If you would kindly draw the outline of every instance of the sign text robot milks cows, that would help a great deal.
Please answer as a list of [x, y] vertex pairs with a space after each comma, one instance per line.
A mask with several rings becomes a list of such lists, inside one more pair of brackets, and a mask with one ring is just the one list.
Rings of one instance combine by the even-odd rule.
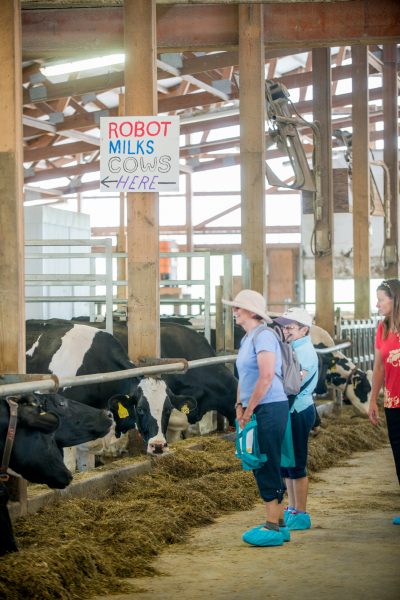
[[100, 192], [107, 192], [111, 190], [119, 192], [146, 192], [173, 191], [179, 189], [179, 117], [135, 117], [125, 116], [111, 118], [107, 117], [101, 118], [100, 127]]

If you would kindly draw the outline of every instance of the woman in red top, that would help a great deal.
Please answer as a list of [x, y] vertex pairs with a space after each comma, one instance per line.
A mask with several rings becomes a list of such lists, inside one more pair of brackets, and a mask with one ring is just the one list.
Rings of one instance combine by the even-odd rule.
[[[377, 289], [377, 307], [380, 313], [384, 318], [378, 325], [375, 343], [375, 359], [373, 373], [372, 388], [368, 416], [373, 425], [377, 425], [379, 420], [377, 404], [377, 399], [382, 386], [384, 387], [384, 408], [386, 417], [389, 439], [392, 449], [398, 478], [400, 484], [400, 281], [396, 279], [390, 279], [382, 282]], [[393, 523], [400, 525], [400, 516], [393, 518]]]

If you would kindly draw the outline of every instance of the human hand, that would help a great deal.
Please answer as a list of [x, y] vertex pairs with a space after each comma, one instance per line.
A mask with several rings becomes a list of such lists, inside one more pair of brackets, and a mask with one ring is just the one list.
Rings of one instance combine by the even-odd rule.
[[243, 429], [247, 423], [251, 420], [252, 414], [248, 409], [242, 411], [242, 414], [240, 418], [238, 418], [238, 421], [241, 428]]
[[377, 426], [380, 420], [379, 415], [378, 407], [377, 407], [376, 403], [372, 403], [374, 404], [370, 404], [370, 407], [368, 411], [368, 417], [371, 423], [375, 426]]

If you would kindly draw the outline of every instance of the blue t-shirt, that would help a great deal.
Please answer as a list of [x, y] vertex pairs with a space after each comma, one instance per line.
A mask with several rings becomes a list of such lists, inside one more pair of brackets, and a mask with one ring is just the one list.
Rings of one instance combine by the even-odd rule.
[[313, 400], [312, 393], [317, 385], [318, 377], [318, 356], [312, 343], [310, 335], [306, 336], [290, 343], [295, 352], [302, 369], [307, 372], [306, 378], [303, 380], [302, 385], [307, 384], [305, 387], [296, 397], [293, 405], [291, 411], [301, 412], [313, 404]]
[[[282, 377], [282, 366], [281, 353], [278, 341], [275, 334], [267, 329], [263, 329], [257, 335], [254, 344], [253, 339], [254, 335], [260, 326], [258, 326], [245, 335], [242, 339], [236, 363], [239, 376], [240, 394], [240, 400], [246, 407], [256, 384], [259, 375], [259, 371], [257, 361], [257, 353], [265, 351], [275, 353], [275, 372]], [[260, 404], [263, 404], [282, 401], [287, 401], [287, 397], [284, 392], [281, 379], [275, 373], [270, 387], [265, 395], [261, 400]]]

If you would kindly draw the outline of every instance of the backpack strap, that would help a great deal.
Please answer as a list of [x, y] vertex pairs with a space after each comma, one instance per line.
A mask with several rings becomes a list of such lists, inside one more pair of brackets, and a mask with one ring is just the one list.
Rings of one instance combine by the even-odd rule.
[[[253, 346], [255, 351], [256, 351], [255, 344], [255, 342], [258, 336], [261, 332], [265, 330], [273, 332], [277, 339], [279, 343], [285, 343], [274, 329], [265, 325], [259, 325], [256, 329], [253, 335], [252, 340]], [[283, 380], [283, 375], [279, 375], [275, 370], [275, 374], [282, 382]]]

